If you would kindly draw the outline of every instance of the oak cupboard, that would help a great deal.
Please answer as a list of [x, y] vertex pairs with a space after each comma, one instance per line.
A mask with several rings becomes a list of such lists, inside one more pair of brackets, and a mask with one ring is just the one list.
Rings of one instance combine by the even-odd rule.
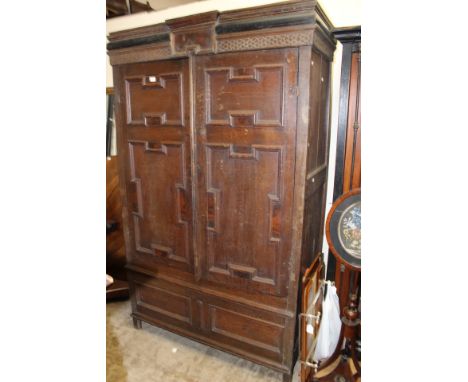
[[166, 21], [161, 24], [109, 34], [108, 52], [114, 73], [115, 103], [125, 241], [134, 325], [140, 328], [142, 321], [158, 326], [280, 371], [289, 381], [297, 352], [296, 317], [300, 277], [321, 250], [325, 203], [329, 132], [330, 66], [335, 46], [331, 23], [315, 1], [291, 1], [220, 13], [215, 11]]

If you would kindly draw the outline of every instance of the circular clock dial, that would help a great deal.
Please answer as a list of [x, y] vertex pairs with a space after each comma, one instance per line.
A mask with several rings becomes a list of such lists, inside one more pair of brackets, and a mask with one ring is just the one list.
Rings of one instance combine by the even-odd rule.
[[340, 243], [345, 251], [350, 255], [358, 259], [361, 259], [361, 202], [359, 201], [350, 205], [343, 211], [338, 224], [338, 236]]
[[326, 235], [329, 247], [334, 256], [340, 259], [346, 267], [356, 270], [360, 270], [361, 264], [361, 200], [360, 189], [355, 189], [344, 194], [335, 201], [328, 215], [326, 226]]

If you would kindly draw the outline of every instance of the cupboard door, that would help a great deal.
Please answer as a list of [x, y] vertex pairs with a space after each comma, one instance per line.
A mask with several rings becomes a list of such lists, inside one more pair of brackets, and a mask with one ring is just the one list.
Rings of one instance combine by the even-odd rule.
[[186, 59], [176, 60], [124, 65], [117, 67], [115, 82], [119, 89], [120, 112], [119, 117], [119, 155], [123, 156], [125, 172], [125, 188], [130, 252], [128, 256], [129, 262], [155, 269], [162, 264], [193, 272], [192, 232], [191, 169], [191, 152], [189, 100], [189, 80], [188, 63]]
[[280, 49], [274, 50], [223, 54], [195, 57], [196, 83], [195, 91], [198, 186], [199, 255], [201, 263], [201, 277], [208, 281], [256, 292], [275, 295], [286, 295], [289, 260], [291, 249], [292, 204], [294, 177], [295, 139], [298, 57], [297, 49]]

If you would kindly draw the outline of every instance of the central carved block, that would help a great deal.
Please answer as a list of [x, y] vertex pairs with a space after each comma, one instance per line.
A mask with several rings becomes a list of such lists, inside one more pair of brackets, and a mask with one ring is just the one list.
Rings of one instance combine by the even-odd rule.
[[186, 55], [190, 52], [197, 54], [214, 52], [216, 49], [216, 44], [215, 27], [218, 16], [218, 11], [212, 11], [197, 15], [192, 15], [176, 19], [165, 21], [171, 30], [171, 45], [172, 55], [178, 56], [182, 55]]
[[174, 54], [185, 54], [190, 51], [192, 51], [195, 53], [205, 53], [213, 51], [213, 45], [215, 41], [213, 38], [213, 26], [206, 26], [208, 27], [203, 27], [196, 30], [192, 29], [188, 31], [180, 31], [174, 32], [172, 36], [173, 40], [173, 48]]

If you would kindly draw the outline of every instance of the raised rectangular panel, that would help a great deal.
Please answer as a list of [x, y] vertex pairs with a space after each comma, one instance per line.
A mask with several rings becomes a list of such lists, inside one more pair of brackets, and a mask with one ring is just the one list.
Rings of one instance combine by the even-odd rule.
[[281, 350], [284, 325], [279, 323], [260, 318], [258, 312], [252, 312], [252, 316], [247, 314], [211, 305], [209, 308], [211, 331], [220, 335], [244, 344], [253, 349], [257, 348], [265, 351], [279, 354]]
[[310, 126], [308, 132], [308, 144], [310, 148], [307, 159], [307, 168], [309, 172], [322, 166], [326, 166], [326, 149], [327, 145], [323, 143], [328, 141], [328, 117], [327, 98], [329, 95], [329, 69], [330, 63], [316, 52], [312, 52], [312, 60], [310, 85], [311, 97], [311, 106], [309, 110], [309, 120]]
[[152, 285], [145, 285], [137, 283], [135, 285], [135, 294], [137, 310], [144, 314], [151, 316], [157, 315], [157, 316], [161, 315], [172, 321], [174, 320], [190, 324], [192, 323], [192, 318], [191, 314], [192, 310], [190, 298], [173, 292], [162, 289]]
[[129, 76], [125, 77], [126, 119], [127, 125], [136, 126], [154, 127], [167, 126], [176, 126], [180, 127], [184, 126], [183, 81], [183, 75], [181, 72], [169, 73], [157, 73]]
[[133, 223], [136, 253], [148, 255], [159, 261], [181, 263], [186, 268], [191, 268], [191, 258], [189, 248], [190, 211], [188, 209], [189, 202], [186, 197], [187, 187], [187, 179], [185, 171], [185, 146], [183, 142], [164, 142], [130, 141], [129, 146], [130, 170], [130, 182], [133, 186], [129, 195]]
[[[282, 148], [256, 145], [249, 147], [237, 147], [225, 144], [209, 144], [207, 148], [207, 190], [208, 240], [207, 244], [208, 256], [207, 260], [209, 272], [216, 276], [217, 274], [231, 276], [248, 280], [256, 284], [264, 284], [267, 288], [279, 291], [279, 278], [281, 263], [278, 250], [280, 241], [282, 186], [281, 170], [283, 166], [282, 160]], [[244, 175], [237, 177], [232, 175], [237, 173]]]
[[[248, 67], [223, 67], [206, 69], [205, 76], [207, 94], [206, 125], [226, 125], [234, 128], [270, 126], [283, 127], [284, 93], [284, 69], [283, 65], [274, 64], [270, 65], [265, 64]], [[240, 92], [243, 96], [239, 97]]]

